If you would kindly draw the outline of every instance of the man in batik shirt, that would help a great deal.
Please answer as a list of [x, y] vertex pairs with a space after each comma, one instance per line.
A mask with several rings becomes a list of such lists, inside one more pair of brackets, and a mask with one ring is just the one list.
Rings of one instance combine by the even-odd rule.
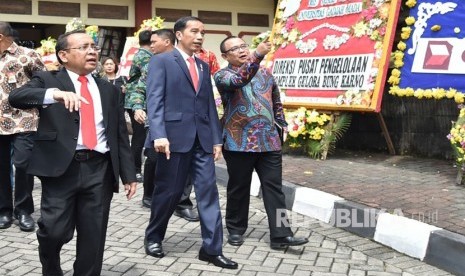
[[224, 108], [223, 127], [223, 154], [226, 161], [229, 178], [227, 186], [226, 226], [229, 233], [228, 243], [235, 246], [240, 246], [244, 241], [243, 236], [248, 228], [248, 216], [250, 196], [250, 188], [253, 170], [255, 169], [260, 179], [270, 232], [270, 245], [272, 249], [284, 249], [290, 246], [302, 245], [309, 241], [305, 238], [294, 237], [286, 213], [285, 199], [282, 189], [282, 144], [278, 131], [278, 127], [286, 130], [287, 124], [285, 120], [279, 90], [270, 72], [260, 66], [261, 61], [271, 48], [271, 43], [266, 41], [259, 44], [255, 52], [250, 53], [248, 46], [240, 37], [229, 37], [221, 42], [220, 49], [223, 58], [229, 62], [228, 66], [215, 74], [214, 79], [222, 99]]
[[[33, 184], [33, 176], [26, 174], [27, 163], [33, 146], [33, 138], [38, 126], [38, 109], [21, 110], [11, 107], [8, 101], [8, 97], [11, 91], [22, 86], [30, 80], [34, 71], [44, 71], [45, 67], [39, 55], [34, 50], [19, 46], [14, 41], [14, 31], [8, 22], [0, 22], [0, 229], [5, 229], [11, 226], [14, 218], [18, 219], [19, 228], [23, 231], [34, 231], [35, 223], [31, 215], [34, 210], [32, 194]], [[14, 186], [14, 198], [10, 174], [12, 173], [11, 161], [15, 167]], [[11, 156], [9, 150], [13, 149]]]

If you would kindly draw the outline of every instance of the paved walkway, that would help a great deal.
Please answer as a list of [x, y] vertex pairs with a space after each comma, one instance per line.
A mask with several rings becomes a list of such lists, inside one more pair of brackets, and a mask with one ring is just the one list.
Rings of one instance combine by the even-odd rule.
[[330, 155], [327, 160], [315, 160], [301, 156], [284, 155], [283, 162], [283, 178], [292, 183], [322, 191], [342, 197], [347, 200], [364, 204], [379, 209], [385, 209], [389, 212], [400, 211], [406, 216], [465, 236], [465, 186], [459, 186], [455, 184], [457, 170], [453, 161], [419, 158], [407, 156], [392, 156], [387, 154], [354, 152], [340, 150], [334, 155]]
[[[404, 255], [377, 243], [307, 217], [292, 213], [291, 217], [299, 227], [293, 227], [297, 234], [308, 237], [310, 242], [304, 246], [282, 251], [270, 250], [267, 222], [262, 201], [255, 197], [251, 197], [250, 226], [246, 236], [246, 241], [241, 247], [234, 247], [226, 244], [224, 248], [225, 255], [240, 263], [239, 270], [221, 269], [198, 260], [198, 251], [201, 243], [199, 223], [190, 223], [173, 216], [164, 243], [166, 257], [158, 259], [145, 255], [143, 244], [144, 231], [149, 217], [149, 210], [141, 207], [141, 189], [136, 198], [128, 202], [122, 193], [115, 195], [112, 204], [102, 275], [158, 275], [255, 275], [259, 276], [272, 275], [326, 275], [330, 276], [347, 275], [356, 276], [367, 275], [451, 275], [446, 272], [415, 259]], [[389, 181], [381, 181], [380, 176], [389, 174], [402, 180], [405, 176], [399, 173], [392, 175], [393, 169], [402, 170], [402, 166], [393, 167], [392, 158], [384, 157], [392, 161], [382, 161], [382, 155], [368, 158], [343, 156], [333, 157], [325, 161], [315, 161], [310, 159], [285, 156], [285, 174], [287, 180], [317, 188], [332, 189], [342, 194], [346, 191], [374, 204], [373, 200], [384, 198], [380, 203], [390, 202], [389, 195], [376, 196], [375, 187], [390, 186]], [[38, 258], [36, 234], [21, 232], [16, 224], [10, 228], [0, 231], [0, 275], [29, 276], [40, 275], [41, 268]], [[72, 266], [75, 254], [75, 239], [62, 248], [62, 268], [66, 271], [66, 275], [72, 275]], [[38, 182], [34, 190], [36, 208], [34, 219], [39, 216], [40, 186]], [[224, 215], [225, 197], [224, 183], [219, 183], [220, 201]], [[421, 179], [436, 175], [439, 168], [425, 176], [420, 169], [423, 177], [416, 176]], [[373, 185], [369, 180], [372, 176], [376, 176]], [[416, 185], [420, 193], [422, 186]], [[450, 189], [455, 187], [450, 183]]]

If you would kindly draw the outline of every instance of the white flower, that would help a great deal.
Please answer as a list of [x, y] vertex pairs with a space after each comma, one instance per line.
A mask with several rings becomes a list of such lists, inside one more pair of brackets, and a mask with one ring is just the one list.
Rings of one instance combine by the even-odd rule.
[[374, 18], [369, 21], [369, 26], [371, 29], [375, 29], [381, 25], [382, 24], [382, 20], [378, 18]]
[[385, 0], [374, 0], [373, 2], [373, 6], [378, 7], [379, 7], [385, 3]]

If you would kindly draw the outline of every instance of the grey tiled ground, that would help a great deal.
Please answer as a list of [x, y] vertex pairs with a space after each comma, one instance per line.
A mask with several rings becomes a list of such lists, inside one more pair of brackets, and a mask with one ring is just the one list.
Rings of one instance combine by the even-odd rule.
[[[236, 248], [225, 243], [224, 254], [241, 264], [238, 270], [221, 269], [198, 260], [198, 251], [201, 244], [199, 223], [192, 223], [173, 216], [164, 243], [164, 249], [167, 254], [163, 259], [157, 259], [146, 255], [143, 246], [144, 231], [149, 217], [149, 210], [141, 207], [141, 186], [137, 197], [130, 201], [126, 200], [123, 194], [115, 194], [112, 204], [102, 275], [123, 275], [127, 276], [146, 275], [252, 275], [260, 276], [273, 275], [328, 275], [332, 276], [345, 275], [374, 275], [451, 275], [446, 272], [404, 255], [369, 240], [305, 217], [295, 214], [291, 216], [295, 223], [293, 228], [299, 235], [308, 237], [310, 241], [307, 245], [290, 249], [286, 251], [275, 251], [270, 249], [267, 222], [261, 199], [251, 198], [250, 225], [244, 245]], [[37, 249], [36, 233], [21, 232], [16, 224], [10, 228], [0, 231], [0, 275], [40, 275], [41, 269]], [[74, 259], [75, 245], [74, 240], [63, 247], [61, 259], [66, 275], [72, 275], [72, 266]], [[36, 182], [34, 193], [36, 208], [33, 218], [37, 219], [39, 214], [40, 184]], [[225, 188], [219, 184], [221, 207], [225, 206]]]

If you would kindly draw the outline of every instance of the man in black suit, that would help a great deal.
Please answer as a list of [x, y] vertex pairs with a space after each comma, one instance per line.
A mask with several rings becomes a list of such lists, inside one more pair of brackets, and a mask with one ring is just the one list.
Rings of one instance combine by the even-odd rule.
[[32, 80], [20, 88], [10, 93], [9, 100], [12, 106], [23, 109], [39, 107], [40, 117], [38, 129], [27, 173], [38, 176], [42, 183], [41, 217], [38, 221], [39, 228], [37, 232], [40, 259], [44, 275], [63, 275], [60, 265], [60, 251], [63, 245], [71, 240], [75, 229], [77, 230], [77, 251], [74, 266], [74, 275], [100, 275], [111, 199], [114, 192], [118, 192], [118, 180], [121, 176], [128, 200], [134, 195], [136, 190], [136, 174], [125, 121], [122, 96], [118, 89], [107, 81], [92, 77], [91, 73], [97, 67], [99, 48], [85, 31], [74, 31], [62, 35], [58, 38], [56, 49], [58, 60], [64, 67], [59, 71], [42, 72], [34, 76]]

